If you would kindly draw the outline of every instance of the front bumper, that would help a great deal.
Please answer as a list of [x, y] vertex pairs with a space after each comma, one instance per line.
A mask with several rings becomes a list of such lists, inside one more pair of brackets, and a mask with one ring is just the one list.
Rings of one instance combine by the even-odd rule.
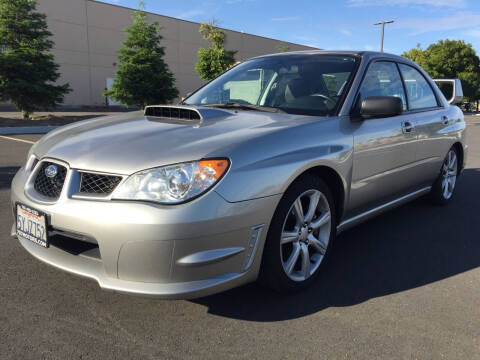
[[[71, 273], [95, 279], [102, 288], [132, 294], [165, 298], [194, 298], [222, 291], [255, 280], [258, 275], [265, 236], [272, 216], [281, 195], [234, 203], [229, 203], [213, 190], [188, 204], [169, 206], [130, 201], [103, 201], [71, 198], [65, 191], [54, 204], [44, 204], [35, 201], [25, 194], [25, 186], [29, 173], [22, 167], [13, 179], [11, 197], [12, 205], [19, 202], [48, 214], [50, 231], [73, 235], [78, 239], [83, 239], [98, 246], [96, 254], [90, 250], [74, 254], [55, 244], [46, 249], [28, 240], [19, 237], [19, 241], [27, 251], [40, 260]], [[66, 237], [67, 241], [79, 241]], [[11, 235], [15, 236], [15, 226]]]

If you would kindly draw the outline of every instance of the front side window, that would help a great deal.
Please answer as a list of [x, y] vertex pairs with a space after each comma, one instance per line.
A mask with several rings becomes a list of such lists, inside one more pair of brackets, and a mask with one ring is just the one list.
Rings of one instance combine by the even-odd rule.
[[407, 92], [409, 107], [410, 110], [415, 110], [436, 107], [438, 106], [437, 100], [431, 87], [419, 71], [412, 67], [404, 64], [399, 64], [399, 67], [402, 74]]
[[356, 70], [358, 59], [352, 56], [328, 55], [292, 55], [264, 57], [247, 61], [228, 71], [196, 92], [184, 101], [185, 104], [203, 106], [227, 105], [231, 103], [255, 106], [259, 109], [263, 108], [278, 109], [287, 113], [324, 116], [329, 115], [334, 115], [341, 102], [350, 82]]
[[360, 89], [359, 105], [363, 102], [363, 100], [369, 97], [380, 96], [392, 96], [399, 97], [402, 101], [404, 110], [407, 110], [405, 93], [400, 75], [397, 68], [396, 64], [392, 62], [383, 61], [379, 61], [371, 64], [368, 69]]

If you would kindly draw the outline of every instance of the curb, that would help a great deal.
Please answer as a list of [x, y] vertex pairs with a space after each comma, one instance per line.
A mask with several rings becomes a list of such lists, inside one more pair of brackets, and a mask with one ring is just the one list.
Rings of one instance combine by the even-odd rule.
[[0, 135], [10, 135], [31, 134], [45, 134], [59, 127], [60, 126], [31, 126], [27, 127], [0, 127]]

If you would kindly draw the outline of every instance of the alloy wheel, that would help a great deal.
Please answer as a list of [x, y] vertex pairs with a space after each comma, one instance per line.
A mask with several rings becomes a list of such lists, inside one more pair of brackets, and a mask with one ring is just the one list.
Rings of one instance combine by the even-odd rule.
[[453, 194], [456, 182], [457, 175], [458, 169], [458, 164], [456, 152], [454, 150], [450, 150], [447, 155], [444, 161], [442, 168], [442, 193], [443, 197], [447, 200], [451, 198]]
[[304, 281], [314, 274], [320, 265], [326, 253], [330, 237], [332, 223], [331, 218], [330, 206], [325, 195], [315, 189], [311, 189], [298, 196], [291, 206], [288, 212], [283, 225], [280, 244], [280, 254], [283, 267], [286, 274], [291, 280], [298, 281]]

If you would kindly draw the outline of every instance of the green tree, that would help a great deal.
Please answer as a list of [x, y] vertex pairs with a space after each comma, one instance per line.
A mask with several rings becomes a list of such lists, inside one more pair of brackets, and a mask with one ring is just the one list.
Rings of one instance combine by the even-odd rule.
[[423, 68], [434, 78], [459, 78], [462, 82], [465, 97], [470, 101], [480, 100], [480, 60], [472, 46], [472, 45], [460, 40], [442, 40], [423, 50], [418, 47], [402, 54], [404, 56], [419, 64]]
[[288, 44], [282, 43], [283, 44], [279, 44], [276, 48], [277, 52], [281, 53], [282, 52], [286, 52], [290, 51], [290, 46]]
[[198, 52], [198, 57], [199, 61], [195, 64], [195, 69], [203, 80], [209, 81], [215, 78], [232, 66], [235, 62], [235, 55], [238, 51], [226, 50], [224, 47], [226, 39], [226, 34], [221, 30], [215, 26], [215, 21], [208, 23], [201, 23], [199, 31], [205, 40], [210, 41], [210, 46], [207, 48], [200, 48]]
[[0, 101], [10, 101], [22, 112], [25, 119], [29, 119], [31, 114], [35, 111], [48, 109], [62, 103], [65, 95], [71, 90], [68, 84], [60, 85], [54, 85], [60, 76], [58, 70], [59, 66], [54, 62], [54, 56], [50, 51], [54, 44], [50, 39], [52, 34], [48, 31], [46, 15], [36, 12], [36, 0], [0, 0]]
[[406, 57], [415, 62], [418, 64], [424, 63], [424, 56], [425, 52], [421, 49], [421, 44], [417, 42], [417, 47], [413, 48], [408, 51], [403, 53], [402, 56]]
[[117, 101], [128, 106], [136, 105], [142, 109], [149, 104], [157, 104], [166, 103], [178, 97], [178, 91], [175, 86], [175, 79], [163, 58], [165, 54], [164, 48], [160, 44], [162, 37], [160, 33], [161, 28], [157, 22], [151, 24], [147, 24], [147, 15], [144, 11], [144, 3], [140, 2], [139, 8], [132, 16], [133, 24], [125, 29], [128, 35], [123, 48], [119, 50], [119, 61], [118, 70], [111, 90], [105, 92], [104, 96], [110, 96]]

